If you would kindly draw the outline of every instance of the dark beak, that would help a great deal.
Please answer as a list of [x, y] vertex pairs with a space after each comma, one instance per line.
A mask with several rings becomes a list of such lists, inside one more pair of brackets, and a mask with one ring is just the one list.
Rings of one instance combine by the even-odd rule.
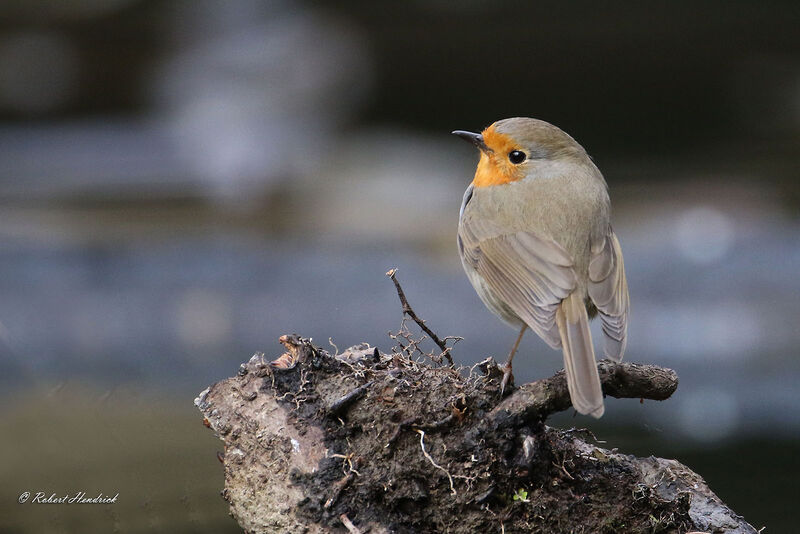
[[483, 138], [481, 134], [460, 130], [456, 130], [451, 133], [469, 142], [474, 145], [478, 148], [483, 152], [493, 152], [485, 143]]

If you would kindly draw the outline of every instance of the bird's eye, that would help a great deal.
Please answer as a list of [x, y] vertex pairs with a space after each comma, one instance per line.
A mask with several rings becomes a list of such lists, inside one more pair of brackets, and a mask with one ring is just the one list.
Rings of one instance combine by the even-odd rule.
[[528, 157], [524, 152], [517, 150], [513, 150], [507, 155], [511, 163], [516, 165], [522, 163]]

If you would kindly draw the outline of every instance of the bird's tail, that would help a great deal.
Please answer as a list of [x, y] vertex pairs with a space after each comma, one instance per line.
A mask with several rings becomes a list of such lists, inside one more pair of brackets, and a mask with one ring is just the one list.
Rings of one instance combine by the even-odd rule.
[[562, 301], [557, 310], [556, 320], [561, 339], [568, 387], [573, 406], [580, 414], [587, 414], [597, 418], [601, 417], [604, 412], [603, 395], [594, 354], [587, 312], [583, 299], [574, 291], [567, 298]]

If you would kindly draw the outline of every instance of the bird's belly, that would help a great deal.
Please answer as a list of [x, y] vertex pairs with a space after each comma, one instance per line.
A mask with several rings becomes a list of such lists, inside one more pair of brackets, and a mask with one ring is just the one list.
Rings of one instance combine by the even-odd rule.
[[519, 328], [525, 323], [509, 308], [503, 300], [496, 296], [486, 283], [481, 275], [465, 262], [462, 262], [465, 271], [470, 282], [483, 303], [490, 311], [512, 327]]

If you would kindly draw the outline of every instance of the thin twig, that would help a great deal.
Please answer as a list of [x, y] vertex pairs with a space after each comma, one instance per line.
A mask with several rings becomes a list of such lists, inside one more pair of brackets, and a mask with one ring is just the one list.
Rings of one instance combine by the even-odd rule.
[[419, 327], [432, 339], [440, 349], [447, 360], [452, 367], [454, 364], [450, 351], [445, 342], [440, 339], [431, 329], [427, 327], [424, 321], [418, 317], [408, 302], [399, 282], [396, 277], [397, 268], [389, 270], [386, 274], [393, 282], [397, 291], [398, 296], [401, 302], [403, 313], [407, 315], [416, 322]]
[[337, 400], [329, 407], [328, 412], [332, 414], [337, 414], [339, 413], [348, 407], [354, 402], [362, 397], [372, 385], [375, 381], [370, 381], [354, 389]]

